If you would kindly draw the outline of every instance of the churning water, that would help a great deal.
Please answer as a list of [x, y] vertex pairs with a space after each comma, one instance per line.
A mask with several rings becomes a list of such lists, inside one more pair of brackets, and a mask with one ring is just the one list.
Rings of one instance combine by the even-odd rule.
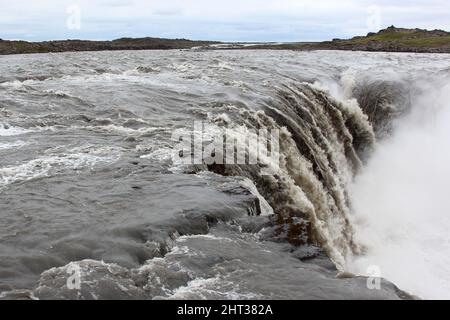
[[[240, 51], [158, 51], [74, 53], [0, 57], [0, 298], [153, 299], [237, 298], [244, 299], [321, 299], [340, 298], [395, 299], [408, 297], [390, 282], [382, 281], [380, 290], [370, 290], [364, 277], [350, 276], [345, 270], [363, 276], [375, 266], [385, 278], [401, 289], [424, 298], [450, 297], [448, 214], [450, 209], [445, 190], [450, 181], [449, 125], [450, 55], [330, 52]], [[280, 134], [278, 170], [270, 175], [261, 173], [274, 163], [178, 165], [172, 161], [176, 143], [171, 137], [175, 131], [191, 132], [194, 121], [209, 123], [245, 139], [251, 130], [277, 130]], [[255, 151], [249, 147], [248, 158]]]
[[447, 194], [450, 180], [450, 83], [447, 78], [444, 82], [421, 84], [424, 91], [414, 102], [412, 112], [398, 122], [395, 133], [380, 144], [361, 175], [357, 177], [352, 189], [352, 202], [354, 206], [355, 218], [353, 225], [356, 232], [356, 242], [367, 244], [367, 255], [356, 258], [353, 266], [357, 272], [362, 272], [367, 264], [379, 265], [383, 276], [393, 281], [399, 286], [421, 297], [433, 299], [450, 299], [450, 233], [450, 199]]

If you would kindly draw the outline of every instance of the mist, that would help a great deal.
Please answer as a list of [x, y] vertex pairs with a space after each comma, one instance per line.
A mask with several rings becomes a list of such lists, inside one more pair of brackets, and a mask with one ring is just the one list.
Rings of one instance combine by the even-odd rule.
[[371, 266], [377, 266], [381, 271], [381, 277], [389, 279], [402, 289], [423, 298], [437, 299], [450, 298], [450, 198], [449, 194], [450, 178], [450, 80], [443, 80], [419, 83], [422, 93], [414, 98], [411, 112], [396, 123], [393, 135], [379, 144], [362, 174], [357, 177], [351, 188], [351, 195], [353, 207], [352, 223], [354, 227], [356, 241], [364, 246], [365, 253], [349, 262], [348, 269], [358, 274], [366, 274]]

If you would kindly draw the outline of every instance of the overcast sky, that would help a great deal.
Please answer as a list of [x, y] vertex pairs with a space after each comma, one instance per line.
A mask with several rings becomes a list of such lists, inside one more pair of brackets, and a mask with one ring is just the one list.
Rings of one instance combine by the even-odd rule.
[[231, 41], [314, 41], [365, 34], [391, 25], [432, 29], [436, 28], [450, 30], [450, 0], [277, 0], [110, 0], [0, 0], [0, 38], [7, 39], [40, 40], [61, 39], [99, 39], [104, 40], [125, 37], [142, 37], [146, 36]]

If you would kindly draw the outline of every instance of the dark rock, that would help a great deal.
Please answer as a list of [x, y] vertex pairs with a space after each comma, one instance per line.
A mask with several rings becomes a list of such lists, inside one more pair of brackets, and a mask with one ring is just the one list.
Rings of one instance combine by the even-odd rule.
[[189, 49], [195, 47], [207, 46], [218, 42], [204, 41], [194, 41], [183, 39], [140, 38], [135, 39], [129, 38], [122, 38], [111, 41], [98, 41], [76, 40], [49, 41], [41, 42], [11, 41], [0, 41], [0, 54], [13, 54], [36, 53], [79, 51], [94, 51], [117, 50], [147, 50], [184, 49]]

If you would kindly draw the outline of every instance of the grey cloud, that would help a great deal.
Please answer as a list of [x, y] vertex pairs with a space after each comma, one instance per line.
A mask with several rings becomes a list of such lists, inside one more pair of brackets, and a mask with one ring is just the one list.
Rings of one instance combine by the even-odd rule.
[[[323, 40], [360, 34], [367, 32], [368, 8], [375, 5], [380, 8], [381, 28], [393, 24], [399, 26], [450, 29], [450, 2], [446, 0], [343, 0], [339, 1], [329, 0], [228, 0], [224, 2], [204, 0], [100, 0], [96, 1], [82, 0], [42, 0], [38, 1], [18, 0], [14, 2], [7, 0], [0, 0], [0, 38], [18, 38], [39, 40], [59, 38], [74, 38], [109, 39], [119, 36], [145, 36], [187, 37], [198, 39], [232, 40], [243, 41], [284, 41]], [[69, 30], [64, 26], [67, 18], [66, 7], [76, 2], [82, 10], [82, 29], [77, 31]]]

